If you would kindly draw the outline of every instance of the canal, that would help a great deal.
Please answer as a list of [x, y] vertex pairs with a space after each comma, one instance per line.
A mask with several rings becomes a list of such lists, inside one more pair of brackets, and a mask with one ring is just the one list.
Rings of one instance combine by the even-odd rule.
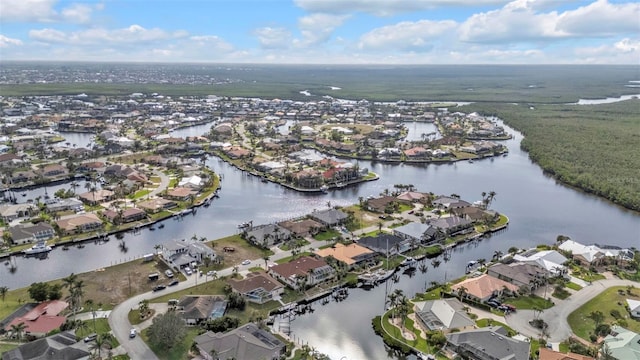
[[[627, 247], [638, 245], [640, 238], [640, 215], [616, 206], [604, 200], [567, 187], [544, 175], [541, 169], [530, 161], [526, 153], [520, 150], [521, 134], [505, 126], [515, 137], [504, 142], [509, 148], [509, 156], [478, 161], [436, 165], [397, 165], [360, 161], [359, 165], [380, 174], [380, 180], [323, 194], [303, 194], [248, 176], [216, 158], [208, 158], [207, 165], [223, 176], [221, 194], [209, 208], [200, 208], [196, 215], [185, 216], [183, 220], [167, 219], [163, 229], [154, 231], [143, 229], [138, 235], [125, 233], [126, 253], [115, 239], [103, 244], [88, 244], [83, 249], [72, 248], [66, 252], [56, 248], [43, 260], [21, 257], [14, 258], [18, 269], [12, 274], [7, 266], [0, 270], [0, 284], [11, 289], [27, 286], [33, 282], [48, 280], [112, 265], [153, 252], [153, 246], [172, 238], [186, 238], [194, 235], [214, 239], [235, 233], [239, 223], [251, 220], [256, 224], [269, 223], [305, 214], [326, 207], [327, 201], [334, 205], [346, 205], [358, 202], [358, 198], [378, 194], [396, 184], [414, 184], [418, 190], [438, 194], [457, 194], [469, 201], [480, 200], [482, 192], [496, 191], [496, 196], [492, 208], [509, 216], [511, 221], [509, 228], [479, 243], [471, 243], [455, 249], [450, 260], [435, 268], [430, 265], [426, 275], [418, 272], [411, 277], [404, 275], [392, 287], [401, 289], [409, 296], [424, 289], [430, 282], [448, 280], [462, 275], [466, 261], [482, 258], [491, 259], [495, 250], [505, 251], [512, 246], [524, 248], [544, 243], [552, 244], [560, 233], [583, 243], [602, 243]], [[347, 299], [339, 303], [315, 304], [316, 311], [296, 318], [291, 324], [292, 335], [336, 359], [389, 359], [381, 340], [371, 330], [371, 319], [384, 311], [385, 286], [369, 290], [353, 289]], [[407, 125], [413, 138], [433, 131], [433, 124], [411, 123]], [[81, 147], [90, 141], [90, 134], [62, 134]], [[202, 134], [207, 125], [176, 130], [174, 136]], [[47, 191], [52, 195], [53, 187]]]

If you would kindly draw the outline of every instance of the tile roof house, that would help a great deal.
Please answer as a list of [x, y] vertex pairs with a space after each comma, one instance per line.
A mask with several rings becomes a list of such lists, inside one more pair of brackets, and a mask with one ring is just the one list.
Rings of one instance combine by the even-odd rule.
[[225, 333], [214, 333], [210, 331], [196, 337], [194, 340], [201, 356], [206, 360], [229, 359], [256, 360], [274, 360], [279, 359], [286, 349], [285, 343], [284, 343], [270, 333], [257, 327], [256, 325], [250, 323]]
[[141, 201], [136, 204], [137, 207], [142, 209], [149, 213], [156, 213], [165, 210], [173, 208], [177, 206], [177, 204], [175, 201], [161, 198], [156, 198], [148, 200], [144, 201]]
[[11, 227], [9, 230], [11, 234], [11, 239], [14, 244], [23, 244], [33, 242], [49, 240], [55, 236], [55, 231], [52, 226], [45, 222], [40, 222], [36, 224], [21, 224]]
[[197, 190], [191, 189], [193, 188], [183, 187], [176, 187], [172, 189], [168, 189], [166, 192], [166, 196], [168, 199], [180, 201], [185, 201], [189, 199], [189, 197], [193, 196], [193, 195], [197, 194]]
[[464, 306], [457, 298], [450, 298], [448, 299], [442, 299], [418, 302], [415, 303], [414, 307], [418, 322], [426, 331], [430, 331], [439, 330], [447, 332], [453, 329], [463, 330], [467, 330], [475, 328], [475, 323], [467, 314], [464, 310]]
[[333, 278], [335, 275], [335, 270], [322, 259], [318, 259], [308, 256], [304, 256], [285, 263], [276, 265], [270, 268], [268, 272], [273, 277], [294, 289], [298, 289], [303, 281], [306, 286], [312, 286]]
[[319, 232], [325, 225], [311, 219], [303, 219], [301, 220], [290, 220], [278, 223], [279, 226], [290, 231], [293, 236], [301, 236], [303, 237], [313, 235]]
[[633, 259], [633, 252], [627, 249], [617, 249], [605, 247], [601, 247], [597, 245], [585, 245], [569, 239], [560, 244], [558, 248], [563, 251], [570, 252], [573, 259], [584, 265], [596, 265], [600, 264], [608, 259], [625, 260], [629, 260]]
[[49, 360], [53, 359], [66, 360], [88, 360], [91, 356], [87, 343], [78, 340], [73, 331], [67, 331], [56, 334], [27, 343], [11, 350], [7, 351], [2, 354], [2, 360]]
[[56, 223], [61, 230], [66, 234], [79, 233], [91, 231], [103, 228], [101, 227], [104, 225], [98, 216], [92, 213], [87, 213], [85, 214], [81, 214], [71, 215], [67, 217], [60, 219]]
[[404, 252], [410, 249], [410, 243], [409, 241], [398, 236], [385, 233], [382, 233], [375, 236], [369, 236], [358, 239], [357, 243], [385, 256]]
[[613, 358], [619, 360], [636, 359], [640, 359], [640, 335], [634, 332], [614, 324], [611, 328], [610, 334], [604, 338], [603, 343], [607, 345]]
[[64, 199], [50, 199], [46, 201], [46, 206], [48, 211], [53, 212], [69, 210], [79, 211], [84, 209], [84, 205], [80, 200], [73, 198], [68, 198]]
[[559, 276], [565, 274], [567, 270], [563, 264], [567, 261], [567, 258], [555, 250], [549, 250], [537, 251], [536, 249], [532, 249], [521, 254], [517, 254], [512, 258], [516, 261], [522, 263], [527, 263], [536, 265], [543, 269], [550, 275]]
[[519, 287], [525, 286], [527, 289], [531, 290], [535, 288], [536, 281], [546, 276], [544, 270], [535, 264], [521, 263], [502, 264], [500, 263], [489, 267], [487, 270], [487, 274], [515, 285]]
[[441, 206], [445, 209], [452, 209], [466, 207], [472, 205], [468, 202], [457, 198], [445, 196], [440, 196], [432, 201], [433, 206], [437, 207]]
[[86, 192], [79, 195], [80, 200], [91, 205], [95, 205], [105, 201], [109, 201], [113, 199], [114, 193], [113, 191], [105, 189], [96, 189], [98, 190]]
[[66, 317], [58, 315], [70, 305], [67, 302], [58, 300], [52, 300], [40, 303], [27, 313], [15, 318], [5, 326], [4, 331], [10, 331], [12, 325], [16, 325], [23, 322], [25, 325], [25, 332], [37, 336], [42, 336], [55, 329], [57, 329], [66, 321]]
[[438, 229], [442, 232], [450, 236], [461, 233], [465, 233], [473, 230], [473, 223], [466, 219], [455, 216], [450, 216], [436, 219], [432, 219], [428, 221], [429, 224]]
[[141, 220], [147, 218], [147, 213], [143, 210], [136, 208], [129, 208], [121, 210], [121, 215], [117, 211], [111, 210], [106, 210], [101, 213], [106, 218], [111, 222], [114, 223], [119, 216], [120, 215], [121, 219], [119, 220], [123, 223], [126, 223]]
[[202, 295], [198, 296], [185, 296], [181, 297], [177, 305], [177, 310], [188, 325], [195, 325], [207, 320], [219, 318], [223, 316], [227, 307], [227, 302], [223, 296], [215, 296]]
[[635, 318], [640, 318], [640, 301], [631, 299], [626, 299], [627, 304], [629, 309], [630, 315]]
[[430, 194], [426, 193], [418, 192], [409, 191], [402, 193], [396, 197], [397, 200], [409, 203], [414, 203], [418, 202], [421, 203], [425, 203], [429, 202], [430, 198]]
[[530, 353], [530, 343], [506, 337], [507, 331], [499, 326], [493, 326], [474, 330], [470, 330], [454, 333], [446, 334], [447, 342], [445, 346], [445, 350], [452, 351], [466, 359], [475, 360], [495, 359], [506, 360], [528, 360]]
[[243, 236], [244, 238], [258, 246], [269, 247], [287, 240], [291, 238], [291, 233], [288, 229], [283, 228], [276, 224], [263, 224], [265, 225], [254, 226], [250, 227]]
[[67, 175], [68, 173], [68, 169], [64, 166], [57, 164], [46, 165], [41, 171], [41, 174], [46, 177], [52, 177], [62, 175]]
[[0, 205], [0, 216], [7, 223], [19, 218], [28, 217], [32, 216], [38, 213], [38, 209], [35, 205], [27, 203], [21, 204], [14, 204]]
[[237, 279], [231, 278], [228, 282], [234, 291], [240, 294], [248, 301], [260, 304], [264, 304], [265, 303], [279, 297], [284, 291], [284, 286], [275, 279], [263, 272], [251, 272], [243, 279]]
[[409, 222], [408, 224], [404, 225], [398, 227], [393, 229], [393, 234], [409, 241], [415, 241], [417, 244], [429, 242], [432, 239], [426, 235], [427, 231], [431, 228], [431, 225], [417, 222]]
[[566, 353], [557, 352], [545, 347], [539, 347], [539, 353], [538, 360], [595, 360], [594, 358], [589, 356], [573, 353], [572, 352]]
[[340, 243], [336, 243], [335, 245], [322, 249], [316, 250], [314, 253], [320, 257], [325, 258], [330, 256], [346, 264], [350, 267], [376, 256], [375, 252], [361, 245], [354, 243], [347, 245]]
[[398, 200], [394, 197], [390, 196], [382, 196], [377, 198], [366, 200], [365, 206], [367, 210], [382, 213], [384, 213], [387, 206], [388, 205]]
[[340, 210], [336, 209], [328, 209], [322, 210], [312, 212], [309, 216], [313, 219], [326, 226], [335, 226], [344, 223], [348, 219], [348, 215]]
[[190, 265], [193, 262], [202, 263], [203, 257], [215, 258], [215, 252], [209, 246], [202, 242], [191, 239], [182, 239], [180, 240], [174, 239], [161, 244], [162, 250], [162, 258], [169, 263], [169, 265], [180, 269]]
[[488, 300], [492, 297], [501, 295], [505, 290], [513, 293], [519, 291], [517, 286], [484, 273], [483, 275], [473, 278], [468, 278], [458, 283], [451, 286], [452, 292], [459, 292], [463, 287], [467, 297], [471, 297], [483, 302]]

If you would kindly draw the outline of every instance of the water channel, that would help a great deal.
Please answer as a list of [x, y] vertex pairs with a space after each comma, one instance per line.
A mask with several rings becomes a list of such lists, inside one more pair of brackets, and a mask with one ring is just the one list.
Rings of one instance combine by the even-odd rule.
[[[479, 200], [482, 192], [496, 191], [497, 195], [491, 207], [509, 216], [511, 221], [508, 229], [478, 243], [470, 243], [455, 249], [450, 260], [435, 268], [430, 265], [427, 274], [418, 272], [413, 276], [402, 275], [400, 281], [392, 285], [410, 296], [426, 287], [432, 281], [450, 280], [461, 275], [467, 261], [481, 258], [490, 259], [495, 250], [505, 251], [512, 246], [524, 248], [543, 243], [552, 244], [560, 233], [585, 243], [601, 243], [628, 247], [640, 244], [640, 214], [620, 208], [604, 200], [567, 187], [546, 176], [518, 147], [523, 135], [505, 126], [514, 138], [504, 142], [509, 148], [509, 156], [478, 161], [436, 165], [397, 165], [359, 161], [360, 167], [366, 167], [380, 175], [380, 180], [319, 195], [301, 194], [247, 175], [216, 158], [209, 158], [206, 164], [223, 176], [221, 195], [209, 208], [200, 208], [196, 215], [185, 216], [183, 220], [167, 219], [163, 230], [150, 231], [144, 228], [138, 235], [126, 233], [124, 240], [128, 249], [125, 254], [114, 239], [104, 244], [87, 244], [86, 248], [55, 249], [43, 260], [18, 256], [14, 259], [18, 270], [11, 274], [7, 265], [0, 269], [0, 284], [11, 289], [27, 286], [33, 282], [48, 280], [128, 261], [154, 251], [152, 246], [172, 238], [185, 238], [194, 235], [215, 239], [235, 233], [239, 223], [251, 220], [256, 224], [269, 223], [305, 214], [325, 207], [328, 201], [336, 205], [355, 204], [360, 196], [376, 195], [398, 183], [415, 185], [419, 190], [439, 194], [457, 194], [469, 201]], [[381, 339], [372, 332], [371, 319], [383, 312], [385, 297], [384, 285], [369, 291], [353, 289], [347, 299], [338, 303], [314, 304], [315, 312], [296, 318], [291, 324], [292, 335], [299, 341], [307, 342], [333, 359], [389, 359]], [[433, 124], [409, 122], [410, 138], [420, 139], [421, 134], [434, 131]], [[174, 136], [197, 135], [204, 133], [211, 124], [174, 131]], [[69, 142], [83, 146], [90, 141], [90, 134], [63, 134]], [[30, 191], [26, 198], [32, 198], [43, 193], [43, 188]], [[47, 188], [49, 194], [67, 184]]]

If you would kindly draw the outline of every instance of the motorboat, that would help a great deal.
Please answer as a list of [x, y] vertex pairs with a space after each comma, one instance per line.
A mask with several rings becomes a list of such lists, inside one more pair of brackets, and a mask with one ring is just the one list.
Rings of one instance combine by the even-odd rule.
[[23, 251], [24, 255], [31, 255], [49, 252], [50, 251], [52, 250], [52, 247], [47, 245], [45, 241], [39, 241], [34, 245], [30, 248]]
[[327, 193], [328, 191], [328, 186], [324, 185], [323, 184], [320, 188], [320, 191], [324, 193]]
[[404, 259], [400, 265], [400, 266], [405, 267], [410, 267], [408, 268], [415, 267], [417, 263], [417, 261], [412, 257], [406, 257], [408, 258]]

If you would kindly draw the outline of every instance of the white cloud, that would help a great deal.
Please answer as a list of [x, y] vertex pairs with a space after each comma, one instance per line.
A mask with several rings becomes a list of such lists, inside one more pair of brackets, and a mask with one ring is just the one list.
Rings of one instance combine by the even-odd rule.
[[580, 47], [573, 50], [576, 63], [593, 64], [637, 64], [640, 57], [640, 39], [635, 39], [625, 38], [615, 42], [591, 47]]
[[291, 43], [292, 39], [292, 35], [290, 31], [284, 28], [276, 27], [262, 27], [254, 30], [254, 34], [258, 39], [262, 48], [269, 49], [283, 49], [288, 47]]
[[640, 4], [611, 4], [604, 0], [599, 0], [587, 6], [557, 14], [556, 10], [544, 13], [537, 11], [540, 7], [537, 3], [531, 0], [515, 0], [499, 9], [473, 15], [460, 26], [459, 33], [461, 41], [485, 43], [536, 41], [589, 36], [593, 37], [606, 36], [640, 31]]
[[330, 37], [335, 29], [342, 25], [349, 17], [348, 15], [336, 15], [321, 13], [317, 13], [302, 17], [298, 21], [298, 27], [302, 35], [302, 40], [294, 40], [295, 45], [304, 47], [318, 44], [327, 41]]
[[457, 25], [455, 21], [448, 20], [444, 21], [436, 21], [423, 20], [415, 22], [401, 22], [397, 24], [381, 27], [362, 35], [358, 44], [358, 48], [367, 50], [368, 49], [378, 50], [382, 49], [391, 50], [410, 50], [415, 51], [428, 50], [433, 46], [434, 42], [440, 42], [442, 37], [448, 32], [455, 29]]
[[88, 23], [94, 10], [102, 10], [104, 4], [96, 4], [92, 6], [84, 4], [73, 3], [59, 11], [54, 8], [59, 0], [2, 0], [2, 11], [0, 11], [0, 21], [9, 23], [12, 22], [23, 22], [46, 23], [60, 22], [83, 23]]
[[373, 14], [379, 16], [389, 16], [395, 14], [441, 7], [456, 6], [474, 6], [501, 5], [507, 3], [509, 0], [352, 0], [348, 1], [340, 0], [295, 0], [295, 4], [306, 11], [337, 14], [341, 14], [357, 12], [361, 12]]
[[22, 41], [18, 39], [10, 38], [1, 34], [0, 35], [0, 48], [3, 48], [11, 46], [19, 46], [23, 44], [23, 42]]
[[187, 37], [188, 33], [184, 31], [167, 32], [158, 28], [147, 29], [138, 25], [132, 25], [126, 28], [116, 29], [111, 30], [100, 28], [92, 28], [84, 30], [69, 32], [65, 32], [58, 30], [49, 28], [29, 31], [29, 37], [35, 40], [47, 43], [64, 43], [78, 45], [104, 44], [102, 45], [122, 43], [120, 44], [131, 43], [151, 42], [183, 37]]

